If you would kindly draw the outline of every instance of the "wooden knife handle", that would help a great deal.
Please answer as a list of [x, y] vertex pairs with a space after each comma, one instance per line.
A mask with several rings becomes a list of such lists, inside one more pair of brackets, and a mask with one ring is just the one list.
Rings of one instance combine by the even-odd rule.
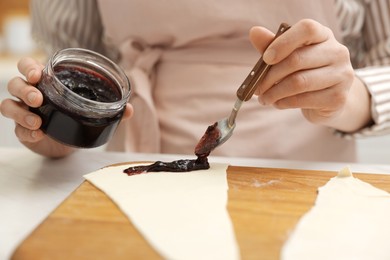
[[[257, 84], [264, 78], [271, 66], [271, 65], [266, 64], [263, 60], [261, 56], [260, 58], [254, 67], [241, 85], [237, 91], [237, 96], [240, 100], [244, 101], [248, 101], [253, 95], [256, 89]], [[278, 37], [290, 28], [289, 24], [283, 23], [282, 23], [279, 28], [274, 38], [271, 43]]]

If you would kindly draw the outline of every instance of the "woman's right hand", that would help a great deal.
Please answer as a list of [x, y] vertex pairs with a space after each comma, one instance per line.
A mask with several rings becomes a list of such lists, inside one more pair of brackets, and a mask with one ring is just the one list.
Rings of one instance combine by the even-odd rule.
[[11, 98], [3, 100], [0, 104], [0, 111], [2, 115], [15, 121], [15, 134], [21, 143], [23, 144], [31, 150], [42, 155], [49, 157], [62, 157], [71, 153], [74, 149], [74, 148], [58, 143], [46, 135], [39, 129], [42, 122], [41, 118], [37, 115], [29, 111], [29, 107], [38, 107], [42, 105], [43, 99], [43, 95], [34, 85], [38, 83], [42, 75], [43, 65], [31, 58], [22, 58], [18, 63], [18, 71], [26, 78], [16, 77], [9, 81], [8, 86], [8, 92], [18, 100], [12, 99]]

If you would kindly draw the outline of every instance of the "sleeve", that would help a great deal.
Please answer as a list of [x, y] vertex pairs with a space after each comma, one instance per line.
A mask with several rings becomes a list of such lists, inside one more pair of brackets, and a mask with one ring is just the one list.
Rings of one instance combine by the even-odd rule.
[[95, 0], [69, 0], [65, 1], [59, 0], [31, 0], [30, 5], [30, 11], [32, 22], [32, 34], [36, 42], [50, 55], [57, 50], [67, 48], [84, 48], [92, 50], [111, 57], [107, 52], [107, 48], [102, 40], [103, 28], [99, 11], [98, 5]]
[[346, 138], [353, 138], [385, 134], [390, 132], [390, 0], [377, 1], [347, 0], [336, 0], [336, 4], [340, 21], [343, 25], [342, 29], [345, 43], [349, 47], [351, 54], [352, 62], [355, 68], [355, 73], [362, 81], [366, 86], [371, 96], [371, 111], [374, 123], [372, 125], [351, 134], [337, 132]]

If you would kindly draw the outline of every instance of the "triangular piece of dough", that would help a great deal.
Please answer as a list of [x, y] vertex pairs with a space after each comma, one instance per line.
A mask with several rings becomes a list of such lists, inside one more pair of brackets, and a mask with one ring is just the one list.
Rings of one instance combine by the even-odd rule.
[[238, 245], [236, 241], [233, 227], [226, 207], [228, 198], [227, 169], [227, 164], [211, 164], [210, 169], [191, 172], [177, 173], [158, 172], [128, 176], [122, 171], [131, 165], [116, 166], [104, 168], [96, 172], [88, 174], [85, 178], [104, 192], [114, 201], [149, 243], [166, 259], [239, 259], [240, 257]]
[[334, 177], [324, 186], [319, 188], [318, 195], [315, 204], [312, 209], [303, 216], [281, 250], [281, 258], [285, 260], [297, 259], [301, 260], [308, 259], [352, 259], [356, 260], [361, 259], [390, 259], [390, 194], [352, 176], [349, 168], [344, 168], [339, 172], [338, 176]]

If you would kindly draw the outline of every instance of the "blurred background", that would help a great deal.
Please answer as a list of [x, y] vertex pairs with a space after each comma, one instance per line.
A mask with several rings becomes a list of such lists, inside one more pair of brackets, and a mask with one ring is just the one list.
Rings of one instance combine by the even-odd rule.
[[[34, 42], [30, 33], [29, 0], [1, 0], [0, 3], [0, 100], [9, 97], [7, 90], [7, 82], [12, 78], [19, 75], [16, 65], [18, 60], [24, 56], [31, 56], [43, 62], [46, 59], [44, 54]], [[364, 163], [373, 163], [386, 164], [390, 163], [390, 135], [375, 137], [358, 140], [358, 146], [359, 162]], [[0, 116], [0, 147], [22, 147], [14, 135], [14, 122]]]

